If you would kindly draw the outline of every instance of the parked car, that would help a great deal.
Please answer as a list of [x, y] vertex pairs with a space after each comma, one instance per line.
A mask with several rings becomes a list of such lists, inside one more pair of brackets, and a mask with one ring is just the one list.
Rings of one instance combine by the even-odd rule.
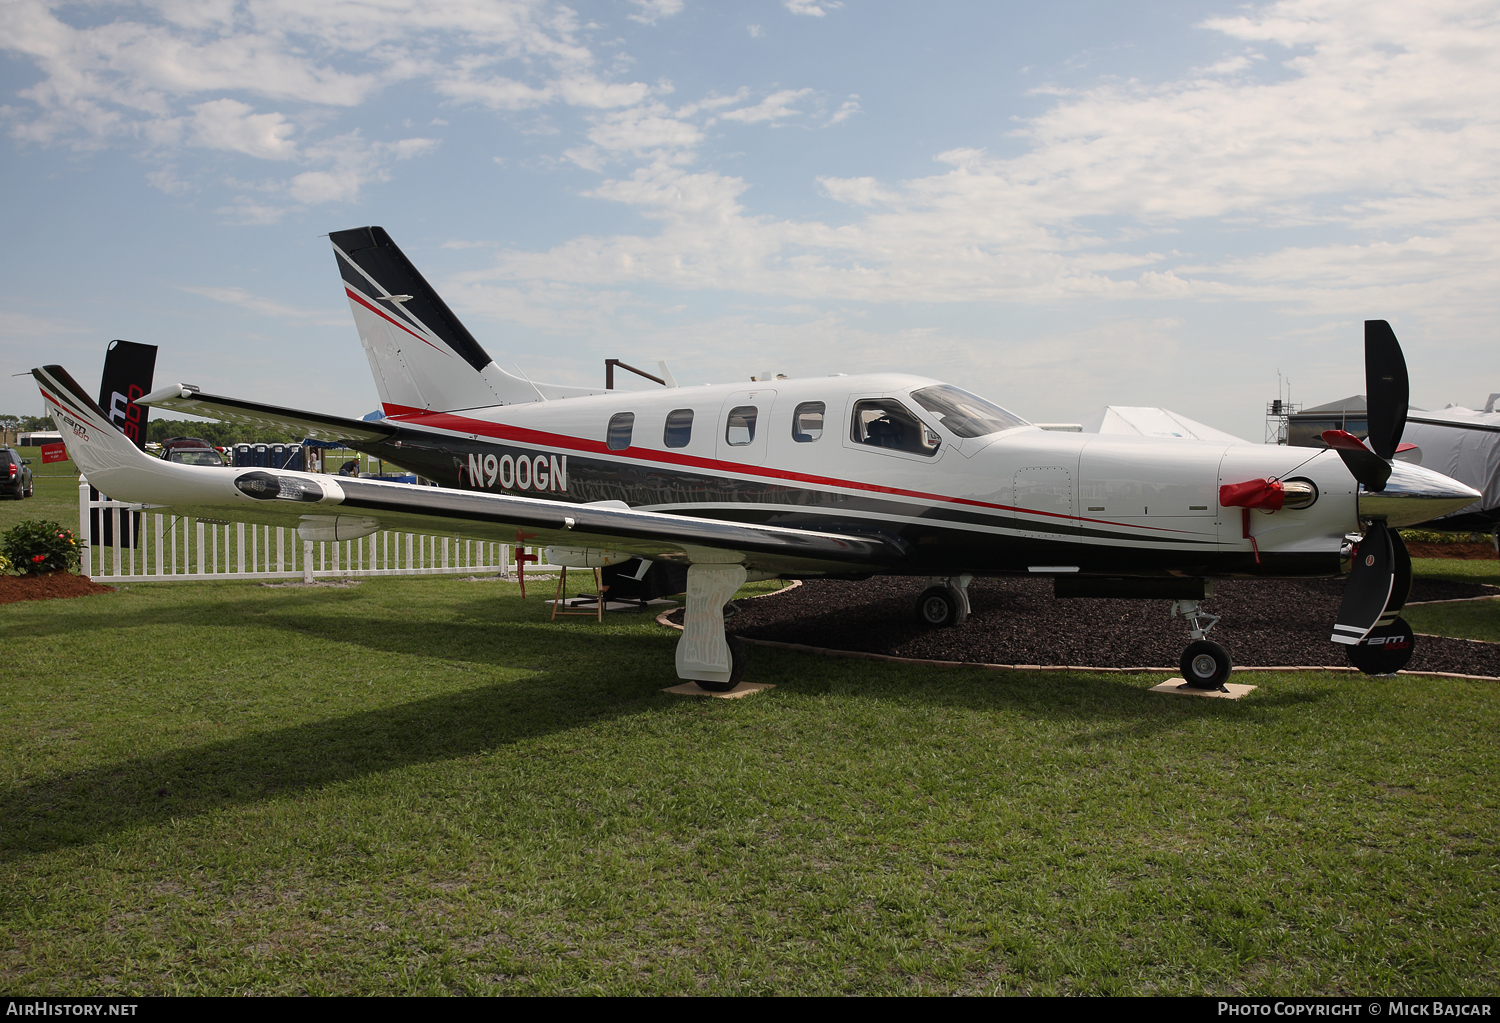
[[33, 494], [33, 479], [30, 467], [31, 460], [23, 458], [14, 448], [5, 447], [0, 449], [0, 494], [17, 499], [30, 498]]
[[163, 440], [161, 457], [165, 460], [188, 465], [223, 466], [227, 464], [217, 448], [202, 438], [190, 437], [174, 437]]

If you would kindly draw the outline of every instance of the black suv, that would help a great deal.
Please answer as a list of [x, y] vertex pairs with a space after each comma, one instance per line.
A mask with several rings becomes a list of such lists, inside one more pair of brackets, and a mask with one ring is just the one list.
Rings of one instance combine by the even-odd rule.
[[29, 459], [23, 459], [15, 449], [5, 447], [0, 449], [0, 494], [17, 499], [28, 498], [33, 495], [33, 482]]

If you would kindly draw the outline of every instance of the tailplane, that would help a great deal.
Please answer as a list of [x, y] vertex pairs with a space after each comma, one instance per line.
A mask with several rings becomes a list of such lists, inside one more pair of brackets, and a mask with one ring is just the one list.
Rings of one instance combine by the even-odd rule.
[[331, 233], [330, 237], [359, 334], [387, 415], [454, 410], [601, 393], [590, 389], [536, 383], [501, 369], [380, 226], [370, 226]]

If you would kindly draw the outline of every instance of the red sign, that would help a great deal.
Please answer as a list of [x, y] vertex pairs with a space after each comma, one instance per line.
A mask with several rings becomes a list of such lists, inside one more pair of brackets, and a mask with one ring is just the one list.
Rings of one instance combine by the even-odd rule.
[[68, 457], [65, 444], [59, 442], [41, 446], [41, 462], [48, 463], [66, 461]]

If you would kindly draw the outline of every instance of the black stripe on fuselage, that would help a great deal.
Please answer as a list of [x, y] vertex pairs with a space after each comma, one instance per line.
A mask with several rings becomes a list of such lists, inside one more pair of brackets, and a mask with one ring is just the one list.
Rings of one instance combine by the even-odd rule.
[[1219, 551], [1217, 539], [1168, 537], [1158, 543], [1191, 544], [1190, 549], [1152, 548], [1141, 534], [1073, 522], [1052, 526], [1008, 512], [942, 504], [918, 504], [880, 495], [824, 490], [778, 481], [715, 475], [674, 465], [602, 458], [568, 451], [566, 489], [533, 490], [475, 485], [469, 478], [470, 456], [549, 457], [557, 453], [527, 446], [444, 435], [414, 436], [407, 432], [399, 442], [363, 443], [354, 446], [447, 486], [578, 504], [614, 500], [663, 513], [849, 534], [897, 535], [911, 549], [900, 565], [885, 570], [908, 574], [1025, 573], [1033, 565], [1077, 565], [1081, 572], [1117, 575], [1264, 576], [1326, 576], [1340, 573], [1339, 555], [1262, 552], [1259, 563], [1252, 552]]

